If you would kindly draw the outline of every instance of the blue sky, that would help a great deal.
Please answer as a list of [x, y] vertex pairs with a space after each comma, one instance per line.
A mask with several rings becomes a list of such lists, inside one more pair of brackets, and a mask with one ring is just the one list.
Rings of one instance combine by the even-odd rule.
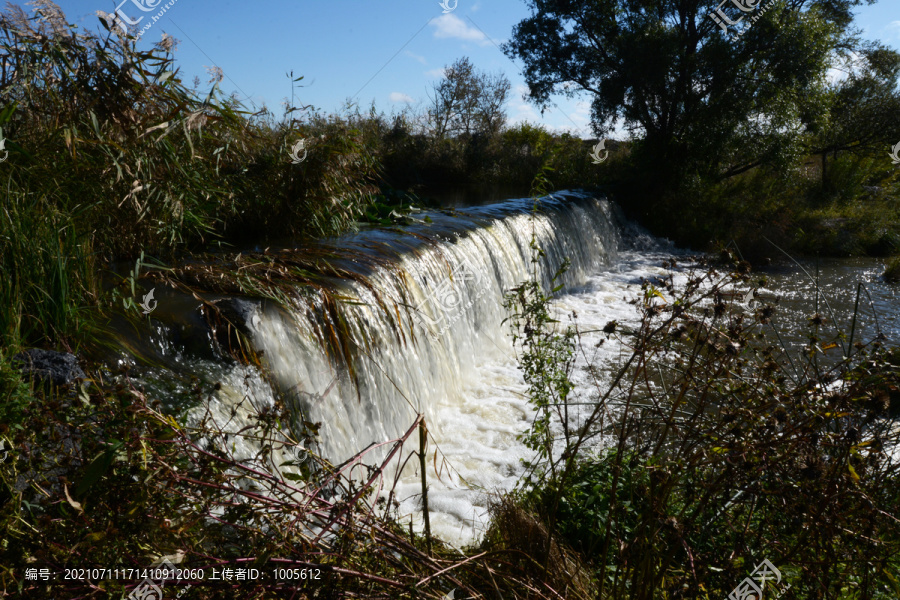
[[[133, 20], [143, 15], [142, 27], [168, 3], [173, 3], [142, 37], [138, 47], [148, 48], [166, 32], [181, 41], [175, 55], [187, 83], [196, 75], [201, 78], [201, 89], [207, 87], [207, 66], [219, 66], [225, 74], [221, 87], [258, 107], [265, 104], [280, 117], [284, 100], [292, 95], [288, 72], [305, 77], [297, 91], [297, 103], [310, 104], [326, 112], [338, 111], [350, 98], [366, 108], [374, 101], [378, 110], [388, 112], [408, 104], [424, 109], [428, 102], [428, 91], [440, 76], [441, 68], [466, 55], [481, 70], [504, 73], [513, 85], [506, 112], [512, 122], [528, 121], [590, 137], [588, 97], [570, 99], [563, 96], [554, 98], [558, 108], [550, 108], [544, 115], [522, 98], [525, 88], [520, 65], [510, 60], [496, 47], [508, 39], [514, 25], [530, 14], [524, 0], [459, 0], [455, 9], [445, 15], [438, 0], [364, 2], [357, 0], [339, 0], [322, 2], [275, 0], [254, 3], [229, 0], [125, 0], [120, 9]], [[900, 51], [900, 1], [881, 0], [877, 5], [859, 8], [857, 24], [869, 39], [878, 39]], [[81, 27], [98, 28], [97, 9], [112, 13], [122, 0], [58, 0], [58, 4], [70, 20]], [[151, 12], [142, 12], [132, 2], [156, 8]]]

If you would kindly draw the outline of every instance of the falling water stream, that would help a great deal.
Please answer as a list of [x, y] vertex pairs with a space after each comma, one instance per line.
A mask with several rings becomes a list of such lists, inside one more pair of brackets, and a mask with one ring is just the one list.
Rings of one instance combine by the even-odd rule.
[[[366, 278], [374, 290], [352, 283], [343, 292], [354, 301], [343, 306], [355, 340], [355, 379], [342, 374], [319, 346], [308, 317], [271, 305], [260, 305], [249, 318], [251, 343], [262, 353], [279, 389], [297, 391], [305, 419], [320, 424], [321, 452], [334, 462], [341, 462], [369, 444], [395, 438], [407, 430], [418, 414], [424, 414], [433, 447], [429, 456], [429, 500], [434, 533], [457, 545], [472, 540], [484, 524], [488, 493], [510, 489], [518, 477], [525, 449], [515, 437], [527, 427], [530, 412], [505, 321], [503, 298], [506, 292], [535, 274], [546, 286], [566, 258], [572, 262], [561, 279], [568, 289], [584, 284], [592, 274], [616, 261], [620, 238], [611, 205], [603, 200], [563, 195], [543, 201], [539, 214], [531, 215], [532, 201], [526, 200], [470, 209], [453, 215], [433, 214], [419, 232], [436, 231], [432, 243], [400, 255], [394, 269], [379, 269]], [[401, 514], [417, 515], [421, 510], [420, 481], [414, 469], [407, 468], [395, 491]], [[393, 322], [384, 318], [374, 293], [410, 309]], [[544, 255], [533, 262], [532, 239]]]
[[[326, 353], [314, 331], [321, 325], [314, 310], [304, 311], [267, 301], [241, 300], [241, 312], [251, 344], [260, 352], [271, 377], [265, 380], [255, 368], [193, 356], [160, 333], [158, 344], [183, 367], [222, 385], [205, 409], [236, 430], [249, 423], [241, 404], [248, 395], [262, 402], [272, 402], [276, 391], [290, 395], [305, 420], [320, 424], [318, 451], [337, 464], [370, 444], [396, 438], [410, 427], [419, 413], [425, 417], [430, 437], [427, 473], [432, 532], [458, 547], [473, 541], [484, 531], [491, 494], [513, 488], [529, 451], [516, 437], [529, 427], [532, 414], [505, 319], [504, 294], [534, 275], [549, 289], [552, 277], [567, 258], [571, 264], [561, 277], [563, 288], [553, 302], [560, 315], [576, 314], [581, 329], [599, 331], [608, 321], [635, 322], [638, 313], [628, 301], [635, 296], [642, 279], [662, 273], [661, 263], [676, 251], [624, 224], [608, 201], [565, 192], [545, 198], [535, 214], [530, 199], [453, 211], [434, 211], [403, 232], [367, 231], [335, 242], [370, 249], [381, 243], [394, 248], [389, 268], [366, 268], [366, 286], [352, 280], [334, 282], [345, 300], [340, 308], [351, 333], [355, 376]], [[878, 281], [875, 265], [834, 264], [821, 284], [832, 293], [836, 312], [846, 315], [851, 291], [839, 289], [856, 277], [868, 278], [876, 310], [884, 314], [879, 325], [896, 340], [896, 289]], [[394, 493], [400, 514], [421, 527], [421, 476], [411, 464], [402, 473]], [[804, 292], [810, 292], [791, 266], [770, 273], [770, 289], [783, 289], [791, 318], [802, 318]], [[590, 333], [584, 342], [595, 354], [583, 357], [574, 378], [577, 387], [588, 388], [586, 361], [614, 361], [621, 349], [611, 344], [596, 347]], [[873, 334], [874, 318], [861, 321], [861, 333]], [[394, 307], [390, 319], [385, 316], [385, 306]], [[535, 261], [535, 247], [543, 252]]]

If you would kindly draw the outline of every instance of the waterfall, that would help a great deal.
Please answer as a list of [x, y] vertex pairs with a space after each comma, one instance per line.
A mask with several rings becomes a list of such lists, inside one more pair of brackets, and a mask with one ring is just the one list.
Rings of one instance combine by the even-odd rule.
[[[460, 546], [475, 541], [488, 523], [491, 493], [511, 490], [524, 472], [522, 461], [534, 458], [518, 437], [532, 424], [533, 412], [506, 325], [505, 293], [535, 276], [546, 289], [563, 286], [548, 308], [561, 321], [577, 314], [579, 348], [569, 370], [572, 406], [590, 406], [607, 382], [603, 375], [629, 355], [629, 344], [612, 341], [602, 332], [612, 320], [626, 330], [639, 328], [641, 313], [635, 302], [644, 281], [673, 276], [665, 266], [687, 254], [620, 220], [607, 200], [569, 193], [543, 198], [534, 213], [532, 200], [517, 200], [464, 210], [421, 213], [403, 228], [366, 230], [290, 254], [255, 252], [249, 260], [254, 264], [273, 264], [280, 272], [300, 274], [286, 280], [293, 297], [263, 300], [208, 293], [205, 298], [178, 299], [160, 294], [160, 309], [182, 316], [180, 323], [154, 318], [158, 361], [172, 371], [186, 372], [217, 390], [191, 411], [208, 415], [227, 434], [204, 438], [208, 443], [224, 443], [236, 461], [261, 456], [285, 475], [307, 451], [292, 444], [273, 450], [235, 432], [254, 430], [256, 411], [286, 399], [297, 419], [318, 424], [318, 453], [337, 465], [374, 443], [396, 439], [423, 414], [430, 434], [426, 465], [431, 532], [446, 542]], [[263, 368], [209, 357], [220, 340], [203, 319], [183, 317], [197, 300], [227, 306], [226, 320], [239, 326], [262, 360]], [[421, 475], [417, 459], [402, 469], [383, 474], [402, 523], [422, 531]], [[806, 282], [790, 273], [782, 274], [777, 289], [788, 291], [788, 326], [807, 322]], [[164, 369], [148, 397], [164, 397], [185, 399], [192, 391]], [[314, 264], [316, 279], [281, 267]], [[841, 271], [833, 280], [833, 298], [848, 287]], [[875, 296], [889, 308], [896, 291], [888, 287]], [[559, 281], [550, 280], [567, 259], [571, 263]], [[609, 442], [599, 430], [593, 452]], [[674, 273], [676, 285], [683, 284], [690, 270]], [[365, 455], [369, 464], [380, 463], [378, 451]], [[306, 262], [291, 262], [297, 254], [314, 257]], [[579, 408], [566, 415], [577, 423]], [[232, 273], [239, 260], [228, 258]], [[146, 346], [145, 340], [134, 340], [133, 347]], [[844, 309], [856, 311], [848, 299]]]
[[[318, 453], [337, 465], [371, 444], [394, 439], [407, 430], [419, 413], [424, 415], [429, 431], [429, 500], [433, 531], [447, 541], [460, 544], [473, 540], [486, 519], [487, 493], [508, 489], [517, 481], [527, 451], [517, 438], [530, 424], [531, 412], [510, 339], [503, 300], [508, 290], [535, 276], [549, 289], [551, 280], [567, 259], [570, 266], [554, 284], [573, 290], [615, 259], [621, 236], [612, 205], [605, 200], [574, 193], [561, 193], [542, 198], [535, 212], [530, 198], [462, 210], [419, 213], [417, 222], [398, 230], [373, 229], [326, 242], [346, 252], [333, 260], [341, 262], [341, 273], [353, 272], [353, 277], [333, 277], [328, 286], [340, 302], [326, 310], [322, 296], [298, 286], [296, 303], [231, 298], [227, 300], [268, 373], [264, 380], [252, 367], [241, 365], [222, 375], [223, 366], [211, 369], [222, 386], [205, 409], [233, 428], [247, 426], [245, 398], [252, 397], [256, 406], [286, 397], [298, 419], [318, 425]], [[419, 524], [419, 480], [411, 464], [395, 486], [401, 512]], [[338, 323], [344, 328], [340, 351], [322, 342]], [[252, 442], [235, 440], [237, 455], [253, 456]]]
[[[370, 444], [398, 436], [409, 427], [418, 412], [425, 415], [431, 432], [446, 435], [445, 425], [435, 418], [435, 406], [460, 402], [464, 380], [494, 355], [512, 355], [512, 348], [504, 324], [503, 293], [529, 278], [533, 267], [545, 286], [567, 257], [572, 263], [560, 282], [567, 287], [582, 284], [589, 273], [613, 259], [619, 238], [608, 201], [568, 194], [543, 198], [540, 212], [532, 216], [530, 199], [467, 210], [463, 216], [447, 217], [433, 227], [440, 232], [427, 243], [400, 255], [394, 269], [378, 269], [366, 277], [371, 288], [346, 281], [344, 315], [353, 335], [355, 379], [338, 369], [321, 347], [308, 314], [269, 304], [257, 306], [248, 322], [249, 335], [282, 392], [290, 392], [307, 422], [320, 423], [321, 452], [338, 463]], [[375, 293], [389, 300], [386, 304], [404, 308], [387, 320]], [[540, 260], [532, 266], [531, 237], [544, 252]]]

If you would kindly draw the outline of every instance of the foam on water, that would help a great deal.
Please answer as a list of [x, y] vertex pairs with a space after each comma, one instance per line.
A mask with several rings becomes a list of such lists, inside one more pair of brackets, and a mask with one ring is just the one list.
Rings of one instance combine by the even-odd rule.
[[[462, 398], [447, 398], [438, 403], [435, 418], [442, 425], [435, 437], [442, 454], [452, 468], [448, 469], [453, 476], [437, 480], [431, 468], [427, 474], [429, 482], [429, 504], [432, 529], [444, 540], [460, 546], [478, 539], [488, 522], [487, 508], [492, 494], [512, 489], [523, 473], [522, 460], [532, 458], [531, 453], [516, 437], [528, 429], [533, 413], [525, 395], [526, 387], [513, 352], [500, 355], [494, 354], [468, 375]], [[556, 298], [552, 305], [562, 319], [577, 312], [579, 327], [584, 330], [599, 330], [612, 319], [624, 324], [637, 324], [638, 314], [633, 305], [628, 303], [640, 289], [641, 279], [662, 274], [661, 264], [668, 254], [625, 251], [619, 253], [615, 263], [602, 267], [588, 276], [585, 283]], [[420, 482], [416, 473], [407, 473], [398, 487], [402, 514], [410, 515], [416, 525], [421, 527]], [[584, 336], [584, 346], [595, 350], [591, 360], [600, 363], [617, 361], [622, 350], [613, 342], [594, 347], [602, 335], [595, 331]], [[582, 356], [576, 364], [574, 397], [590, 395], [594, 387], [586, 369], [586, 361]]]

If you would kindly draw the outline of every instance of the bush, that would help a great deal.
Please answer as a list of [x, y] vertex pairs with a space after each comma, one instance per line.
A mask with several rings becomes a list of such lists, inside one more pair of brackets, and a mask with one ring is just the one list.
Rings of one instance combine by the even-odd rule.
[[[20, 372], [12, 363], [12, 357], [15, 352], [15, 348], [0, 348], [0, 439], [7, 438], [9, 434], [23, 429], [25, 412], [34, 400], [30, 386], [23, 381]], [[9, 450], [9, 444], [5, 443], [0, 453]]]

